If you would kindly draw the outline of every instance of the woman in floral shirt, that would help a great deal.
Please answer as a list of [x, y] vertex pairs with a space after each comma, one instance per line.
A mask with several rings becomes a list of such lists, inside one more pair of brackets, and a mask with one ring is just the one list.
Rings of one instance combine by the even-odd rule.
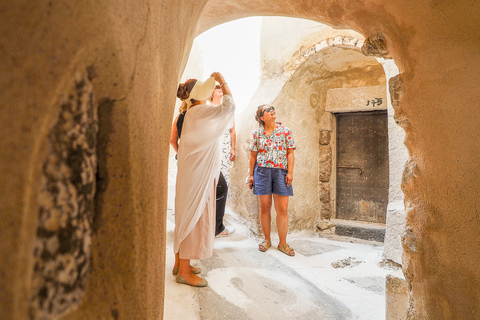
[[251, 155], [250, 158], [250, 166], [249, 185], [253, 190], [254, 194], [258, 196], [260, 207], [260, 220], [265, 239], [259, 246], [259, 250], [263, 252], [267, 251], [271, 246], [270, 229], [271, 231], [271, 217], [272, 195], [277, 215], [276, 222], [279, 235], [279, 242], [278, 249], [286, 254], [290, 256], [294, 256], [295, 252], [286, 242], [286, 238], [288, 231], [288, 217], [287, 212], [289, 196], [293, 196], [292, 179], [293, 181], [294, 150], [296, 147], [290, 129], [275, 121], [277, 117], [274, 106], [263, 105], [258, 107], [255, 118], [259, 123], [259, 128], [254, 131], [250, 146]]

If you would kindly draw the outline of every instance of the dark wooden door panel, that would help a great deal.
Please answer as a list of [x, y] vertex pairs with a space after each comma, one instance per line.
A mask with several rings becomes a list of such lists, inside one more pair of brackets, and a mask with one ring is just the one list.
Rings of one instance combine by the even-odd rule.
[[388, 201], [388, 139], [387, 112], [359, 112], [351, 113], [337, 114], [337, 154], [336, 185], [337, 190], [336, 217], [342, 219], [356, 220], [385, 223], [386, 217], [386, 209]]

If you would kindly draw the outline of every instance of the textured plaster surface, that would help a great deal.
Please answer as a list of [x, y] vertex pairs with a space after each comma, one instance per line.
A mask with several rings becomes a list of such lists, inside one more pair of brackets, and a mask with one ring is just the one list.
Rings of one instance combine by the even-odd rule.
[[[404, 231], [405, 223], [405, 215], [404, 196], [401, 187], [402, 176], [406, 161], [408, 160], [408, 152], [404, 143], [405, 137], [405, 132], [401, 125], [396, 120], [395, 110], [393, 105], [398, 105], [399, 96], [397, 91], [392, 93], [390, 89], [394, 82], [399, 72], [397, 67], [392, 59], [378, 59], [384, 69], [389, 87], [386, 91], [387, 97], [387, 104], [389, 140], [389, 203], [387, 207], [387, 227], [385, 237], [385, 258], [391, 260], [398, 264], [402, 264], [402, 255], [403, 249], [401, 243], [401, 236]], [[390, 82], [393, 77], [394, 79]]]
[[77, 71], [89, 70], [97, 76], [91, 80], [97, 101], [108, 101], [110, 128], [102, 149], [108, 179], [92, 241], [92, 263], [89, 281], [78, 309], [67, 316], [71, 319], [156, 319], [162, 317], [163, 294], [168, 138], [174, 107], [176, 86], [185, 64], [194, 36], [211, 27], [237, 18], [256, 15], [279, 15], [311, 19], [337, 27], [354, 29], [366, 37], [383, 34], [388, 53], [398, 66], [403, 89], [395, 112], [404, 126], [410, 159], [402, 181], [406, 207], [406, 231], [403, 237], [404, 257], [402, 266], [409, 289], [409, 319], [479, 319], [480, 291], [480, 142], [478, 138], [480, 63], [479, 27], [480, 3], [465, 0], [445, 1], [328, 0], [324, 1], [296, 0], [279, 1], [273, 0], [136, 1], [33, 2], [9, 0], [2, 3], [0, 13], [0, 59], [3, 65], [0, 80], [0, 134], [1, 218], [0, 265], [0, 315], [10, 319], [27, 319], [33, 289], [32, 278], [34, 262], [33, 250], [36, 236], [43, 164], [48, 157], [47, 138], [59, 112], [59, 103]]
[[401, 241], [401, 237], [404, 231], [405, 225], [405, 209], [403, 201], [396, 201], [394, 202], [390, 202], [387, 207], [387, 218], [386, 223], [387, 227], [385, 233], [385, 237], [384, 241], [385, 245], [385, 251], [384, 249], [385, 258], [390, 260], [398, 264], [402, 265], [402, 256], [403, 250]]
[[[168, 16], [183, 17], [180, 7], [165, 8], [163, 3], [135, 3], [128, 1], [112, 4], [106, 2], [88, 1], [80, 3], [43, 1], [38, 3], [7, 1], [2, 4], [0, 50], [3, 74], [0, 79], [2, 135], [0, 176], [4, 177], [0, 193], [2, 210], [0, 252], [0, 316], [6, 319], [28, 319], [32, 304], [37, 305], [45, 293], [37, 282], [36, 257], [37, 230], [44, 229], [38, 213], [44, 198], [42, 190], [45, 162], [54, 155], [48, 147], [50, 133], [58, 118], [64, 96], [68, 93], [77, 73], [89, 74], [99, 114], [99, 150], [98, 177], [103, 183], [102, 198], [96, 201], [93, 228], [82, 235], [76, 233], [77, 229], [66, 227], [66, 237], [57, 237], [60, 252], [74, 238], [87, 243], [92, 230], [91, 257], [83, 255], [85, 266], [90, 262], [90, 268], [78, 268], [82, 283], [72, 288], [84, 290], [80, 303], [67, 298], [56, 311], [62, 310], [68, 319], [130, 318], [153, 319], [161, 317], [163, 294], [163, 269], [159, 267], [164, 260], [164, 212], [167, 192], [159, 177], [166, 174], [167, 152], [161, 152], [168, 144], [167, 134], [161, 136], [162, 121], [149, 121], [174, 112], [165, 106], [174, 104], [174, 96], [161, 97], [161, 93], [175, 91], [178, 71], [182, 68], [182, 55], [190, 48], [186, 38], [180, 39], [167, 30], [171, 28]], [[71, 270], [79, 260], [65, 260], [65, 270], [48, 273], [48, 282], [56, 285], [47, 293], [59, 298], [63, 283], [70, 283]], [[172, 51], [157, 61], [162, 45], [167, 44]], [[54, 236], [44, 247], [54, 252], [57, 245]], [[69, 206], [64, 206], [58, 217], [68, 217]], [[187, 34], [188, 25], [176, 27], [183, 34]], [[40, 240], [47, 240], [41, 232]]]
[[407, 319], [408, 291], [408, 285], [401, 273], [396, 272], [386, 276], [386, 294], [385, 292], [386, 318], [384, 319], [393, 320], [402, 320]]
[[328, 90], [327, 94], [325, 111], [333, 113], [336, 112], [357, 112], [366, 111], [387, 110], [386, 88], [384, 84], [380, 86], [359, 87], [353, 88], [333, 88]]

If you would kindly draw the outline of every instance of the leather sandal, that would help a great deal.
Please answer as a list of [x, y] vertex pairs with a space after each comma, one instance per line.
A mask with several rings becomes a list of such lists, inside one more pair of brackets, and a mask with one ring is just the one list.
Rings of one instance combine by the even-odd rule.
[[291, 248], [290, 248], [288, 244], [284, 244], [286, 245], [278, 245], [278, 250], [279, 250], [289, 256], [294, 256], [295, 254], [294, 250]]
[[200, 280], [202, 281], [196, 285], [193, 285], [187, 282], [181, 275], [177, 275], [176, 280], [176, 282], [182, 284], [186, 284], [195, 287], [207, 287], [208, 285], [208, 281], [204, 279]]
[[271, 246], [271, 242], [270, 242], [266, 240], [265, 240], [260, 244], [259, 245], [259, 250], [262, 252], [264, 252], [268, 250]]

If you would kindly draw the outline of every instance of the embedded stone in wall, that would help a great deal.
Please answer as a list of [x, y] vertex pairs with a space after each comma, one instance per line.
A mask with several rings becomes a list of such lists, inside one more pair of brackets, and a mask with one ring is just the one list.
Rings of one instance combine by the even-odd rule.
[[331, 136], [331, 132], [328, 130], [320, 130], [319, 143], [322, 145], [329, 145]]
[[322, 219], [326, 219], [328, 220], [332, 217], [330, 203], [328, 202], [320, 202], [321, 217]]
[[307, 49], [302, 53], [302, 57], [307, 58], [311, 55], [316, 52], [315, 49], [314, 45], [313, 47], [311, 47]]
[[346, 36], [344, 37], [343, 38], [343, 44], [346, 45], [356, 46], [358, 40], [353, 37]]
[[362, 53], [367, 56], [373, 56], [381, 58], [390, 59], [389, 51], [388, 49], [386, 40], [383, 34], [376, 34], [371, 36], [366, 39], [364, 44], [361, 49]]
[[327, 94], [325, 111], [333, 113], [338, 112], [353, 112], [364, 111], [387, 110], [387, 93], [384, 85], [377, 86], [362, 87], [346, 88], [333, 88], [328, 90]]
[[330, 200], [330, 184], [328, 183], [321, 182], [320, 185], [320, 201], [326, 203], [328, 203]]
[[[411, 197], [411, 199], [415, 199], [415, 191], [416, 193], [415, 183], [420, 173], [419, 174], [419, 169], [415, 161], [411, 158], [410, 158], [405, 165], [405, 168], [402, 177], [402, 181], [401, 186], [402, 190], [406, 197]], [[408, 210], [408, 203], [406, 203], [406, 206]]]
[[390, 79], [388, 83], [389, 85], [389, 90], [391, 98], [391, 102], [394, 109], [394, 119], [397, 124], [401, 127], [405, 129], [410, 125], [408, 117], [405, 113], [400, 106], [400, 100], [404, 92], [403, 80], [400, 74], [398, 74]]
[[317, 226], [317, 230], [323, 232], [321, 231], [330, 230], [334, 227], [335, 227], [335, 224], [328, 220], [322, 220]]
[[406, 252], [417, 252], [418, 248], [417, 241], [413, 231], [410, 227], [407, 227], [401, 238], [403, 247]]
[[334, 116], [330, 113], [328, 112], [324, 112], [320, 119], [319, 126], [323, 130], [332, 131], [333, 129], [333, 123], [335, 120]]
[[343, 44], [343, 37], [340, 35], [333, 38], [333, 45], [339, 45]]
[[408, 295], [408, 286], [407, 282], [403, 278], [401, 274], [396, 275], [388, 274], [386, 277], [385, 298], [386, 296], [386, 319], [396, 319], [400, 320], [407, 319]]
[[315, 45], [315, 48], [316, 52], [317, 52], [329, 46], [327, 40], [324, 40], [320, 42]]
[[320, 164], [319, 169], [319, 180], [322, 182], [329, 182], [331, 174], [332, 162], [332, 154], [331, 147], [328, 145], [321, 145], [319, 149], [320, 153], [319, 160]]
[[86, 77], [76, 74], [72, 87], [61, 104], [57, 121], [48, 136], [49, 151], [43, 166], [42, 185], [39, 202], [38, 225], [34, 250], [33, 290], [30, 299], [30, 314], [33, 319], [55, 319], [71, 308], [79, 304], [86, 285], [90, 264], [92, 223], [94, 211], [94, 198], [96, 186], [97, 150], [97, 137], [98, 125], [97, 112], [94, 102], [93, 87]]

